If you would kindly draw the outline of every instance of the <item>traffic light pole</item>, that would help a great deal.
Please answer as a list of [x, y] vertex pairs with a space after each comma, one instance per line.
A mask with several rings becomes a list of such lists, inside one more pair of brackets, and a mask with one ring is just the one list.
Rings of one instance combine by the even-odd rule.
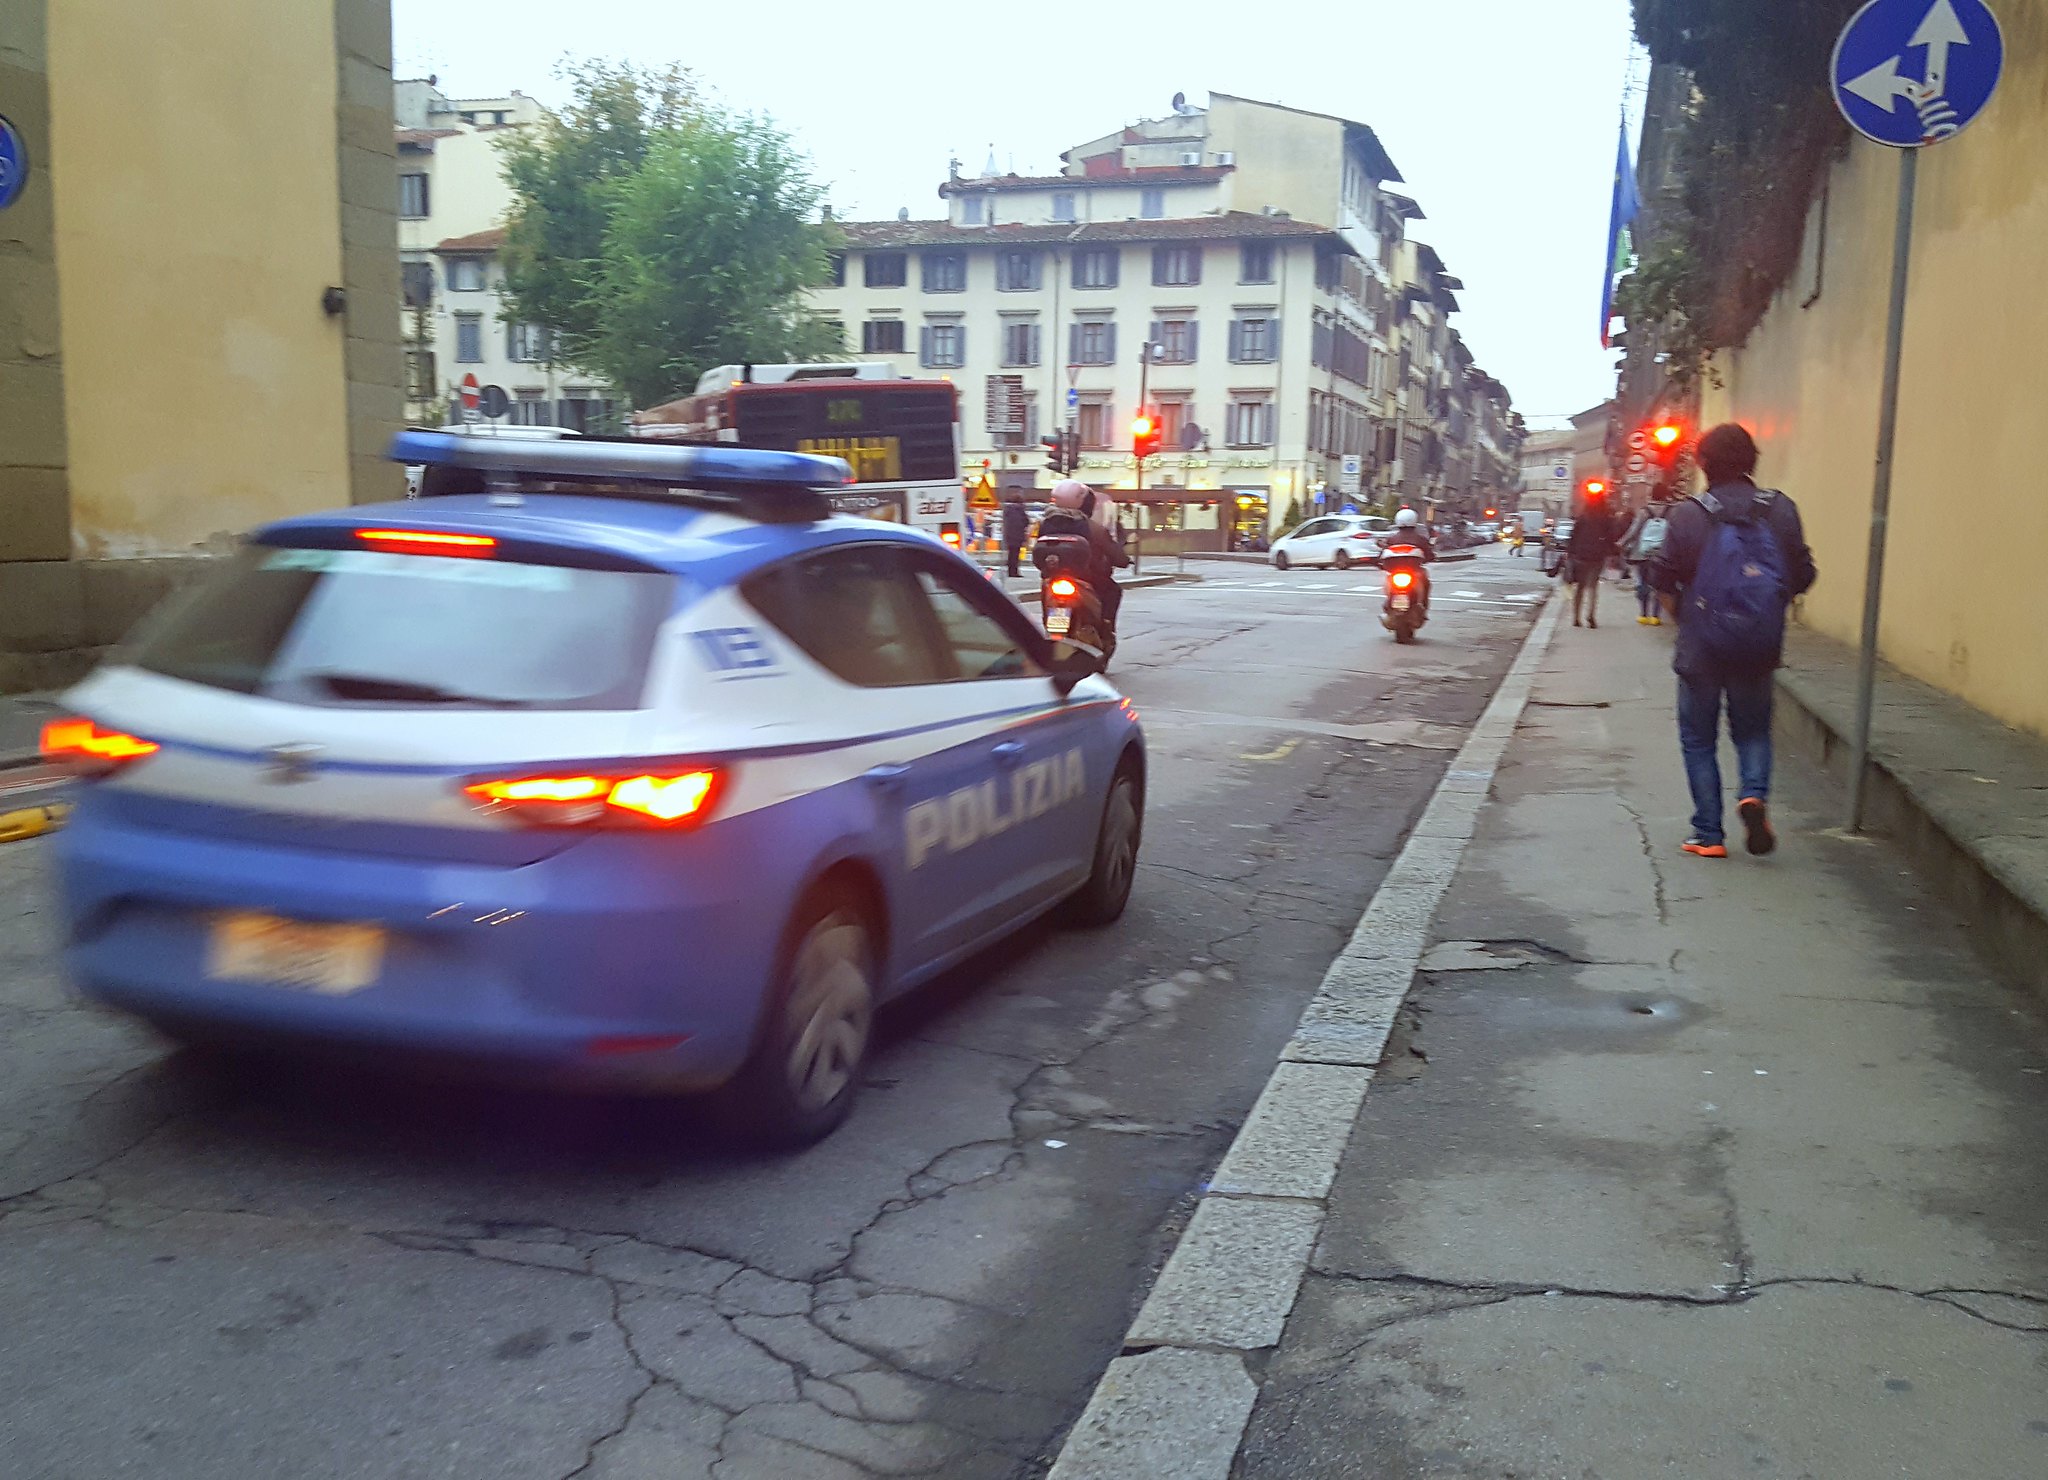
[[[1140, 345], [1140, 392], [1138, 404], [1138, 415], [1149, 414], [1149, 368], [1152, 346], [1148, 340]], [[1141, 573], [1142, 530], [1137, 520], [1138, 509], [1134, 508], [1130, 529], [1132, 544], [1132, 569], [1134, 575]], [[1145, 455], [1134, 446], [1135, 477], [1134, 482], [1134, 493], [1141, 495], [1144, 488]], [[1133, 504], [1143, 503], [1140, 497]]]
[[1850, 790], [1846, 832], [1862, 831], [1866, 796], [1866, 772], [1873, 713], [1875, 673], [1897, 423], [1902, 350], [1917, 183], [1918, 148], [1902, 149], [1894, 243], [1893, 264], [1882, 387], [1849, 782]]

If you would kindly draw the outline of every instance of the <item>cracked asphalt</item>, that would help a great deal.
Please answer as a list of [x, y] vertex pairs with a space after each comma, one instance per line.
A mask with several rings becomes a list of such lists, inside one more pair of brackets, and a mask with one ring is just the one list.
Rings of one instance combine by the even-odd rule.
[[1440, 576], [1441, 602], [1419, 646], [1398, 649], [1376, 624], [1375, 575], [1307, 573], [1277, 589], [1259, 567], [1217, 567], [1211, 580], [1132, 593], [1117, 675], [1147, 720], [1153, 780], [1137, 889], [1125, 921], [1095, 935], [1042, 931], [1001, 945], [890, 1012], [860, 1107], [836, 1137], [797, 1156], [767, 1160], [724, 1147], [692, 1105], [484, 1091], [290, 1066], [224, 1065], [170, 1049], [141, 1029], [77, 1005], [58, 977], [40, 839], [0, 849], [0, 1470], [10, 1480], [217, 1479], [220, 1475], [773, 1480], [925, 1475], [997, 1480], [1042, 1474], [1313, 990], [1527, 631], [1535, 574], [1492, 553]]

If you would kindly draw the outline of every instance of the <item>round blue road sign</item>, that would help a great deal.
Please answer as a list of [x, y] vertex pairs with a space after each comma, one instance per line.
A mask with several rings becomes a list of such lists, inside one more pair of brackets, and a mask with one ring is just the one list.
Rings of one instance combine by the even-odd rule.
[[1840, 110], [1854, 129], [1880, 144], [1898, 148], [1917, 148], [1949, 138], [1976, 118], [1988, 104], [2003, 72], [2004, 46], [2000, 25], [1984, 0], [1871, 0], [1853, 17], [1837, 41], [1831, 72], [1832, 90]]
[[5, 116], [0, 116], [0, 210], [13, 204], [25, 186], [30, 168], [27, 146], [17, 128]]

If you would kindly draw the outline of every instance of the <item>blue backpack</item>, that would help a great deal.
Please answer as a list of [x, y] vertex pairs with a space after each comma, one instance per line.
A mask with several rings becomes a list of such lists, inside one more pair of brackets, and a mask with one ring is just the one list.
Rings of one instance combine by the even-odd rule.
[[1767, 517], [1773, 491], [1758, 489], [1746, 517], [1734, 520], [1711, 492], [1693, 496], [1709, 515], [1711, 528], [1685, 595], [1685, 623], [1695, 631], [1704, 652], [1717, 662], [1736, 669], [1774, 668], [1782, 655], [1787, 597], [1784, 561]]

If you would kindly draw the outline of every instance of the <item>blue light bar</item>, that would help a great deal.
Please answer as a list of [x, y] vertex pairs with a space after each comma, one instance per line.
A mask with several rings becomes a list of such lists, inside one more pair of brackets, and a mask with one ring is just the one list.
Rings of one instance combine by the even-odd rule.
[[617, 479], [694, 489], [765, 491], [771, 488], [808, 491], [840, 488], [852, 481], [848, 462], [834, 457], [708, 445], [573, 439], [550, 440], [463, 435], [410, 429], [395, 436], [388, 455], [393, 461], [546, 478]]

